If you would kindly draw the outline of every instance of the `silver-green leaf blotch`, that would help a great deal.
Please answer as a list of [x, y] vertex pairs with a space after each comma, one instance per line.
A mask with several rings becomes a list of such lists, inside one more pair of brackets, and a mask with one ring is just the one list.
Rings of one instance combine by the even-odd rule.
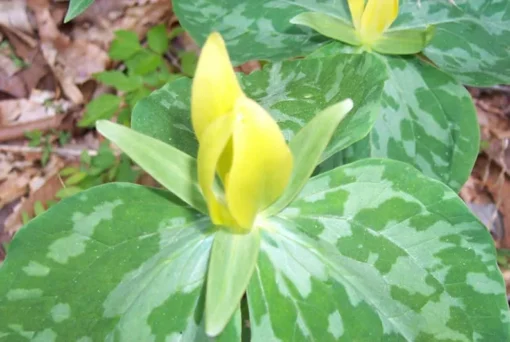
[[203, 213], [207, 213], [207, 207], [198, 184], [197, 175], [197, 167], [196, 160], [183, 152], [171, 146], [149, 136], [144, 135], [126, 127], [109, 121], [101, 120], [96, 125], [99, 132], [114, 143], [141, 167], [165, 187], [185, 202]]
[[[303, 13], [312, 12], [320, 12], [351, 23], [350, 12], [346, 1], [327, 0], [321, 1], [297, 0], [252, 0], [248, 1], [226, 0], [199, 0], [192, 2], [185, 0], [173, 0], [173, 7], [181, 24], [200, 45], [211, 31], [219, 31], [225, 38], [229, 52], [235, 64], [239, 64], [252, 60], [264, 60], [279, 61], [293, 57], [307, 55], [332, 39], [310, 28], [291, 23], [291, 19]], [[508, 57], [510, 42], [510, 7], [506, 0], [489, 1], [485, 0], [458, 0], [454, 2], [445, 0], [401, 0], [399, 16], [388, 32], [412, 29], [422, 29], [428, 26], [435, 26], [436, 30], [433, 38], [424, 50], [424, 54], [441, 69], [451, 74], [461, 82], [469, 85], [484, 86], [510, 83], [510, 61]]]
[[327, 108], [319, 113], [292, 138], [289, 145], [293, 155], [293, 171], [288, 185], [285, 191], [280, 198], [265, 211], [264, 215], [272, 215], [284, 209], [294, 198], [299, 193], [310, 177], [317, 165], [321, 160], [322, 155], [337, 127], [342, 120], [349, 112], [353, 107], [353, 103], [351, 99], [347, 99]]
[[[268, 65], [262, 70], [240, 78], [241, 85], [247, 96], [258, 102], [272, 115], [279, 125], [287, 141], [291, 140], [301, 128], [311, 121], [318, 111], [347, 98], [353, 99], [354, 107], [339, 125], [322, 156], [326, 158], [367, 136], [380, 111], [379, 103], [383, 85], [387, 77], [385, 64], [375, 56], [344, 55], [318, 59], [290, 61]], [[147, 98], [140, 101], [133, 111], [132, 122], [133, 129], [163, 141], [193, 156], [197, 155], [198, 143], [193, 132], [190, 117], [191, 80], [183, 78], [166, 85]]]
[[257, 261], [260, 245], [260, 233], [258, 229], [254, 229], [246, 234], [235, 234], [219, 228], [215, 235], [210, 257], [207, 280], [205, 311], [205, 325], [206, 333], [210, 336], [216, 336], [220, 334], [231, 319], [232, 314], [239, 309], [241, 299], [247, 287], [255, 267]]
[[294, 202], [264, 225], [258, 263], [247, 292], [253, 341], [442, 341], [508, 341], [510, 337], [510, 317], [503, 279], [497, 266], [494, 244], [486, 228], [476, 219], [458, 196], [445, 185], [424, 176], [412, 166], [391, 160], [368, 159], [344, 166], [312, 178]]
[[[207, 217], [187, 207], [175, 203], [172, 195], [168, 192], [125, 183], [114, 183], [93, 188], [66, 199], [31, 221], [16, 234], [10, 246], [6, 260], [0, 267], [0, 341], [103, 341], [107, 340], [130, 341], [170, 340], [203, 341], [208, 339], [204, 331], [205, 276], [213, 238], [211, 224]], [[240, 317], [237, 313], [218, 341], [240, 341]]]
[[[480, 137], [475, 108], [469, 93], [461, 84], [452, 77], [416, 57], [378, 56], [386, 64], [389, 77], [385, 84], [381, 104], [381, 113], [368, 137], [350, 147], [337, 162], [328, 161], [332, 166], [367, 157], [376, 157], [391, 158], [412, 164], [428, 176], [438, 179], [458, 191], [468, 178], [477, 156]], [[344, 52], [344, 45], [337, 43], [331, 43], [316, 51], [310, 58], [320, 58]]]

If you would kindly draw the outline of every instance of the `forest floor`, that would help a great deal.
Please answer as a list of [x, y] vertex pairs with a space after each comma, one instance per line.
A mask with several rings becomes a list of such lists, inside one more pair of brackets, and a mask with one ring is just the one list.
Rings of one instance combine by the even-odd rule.
[[[198, 49], [189, 36], [180, 30], [169, 0], [98, 0], [83, 14], [68, 24], [62, 24], [68, 5], [67, 1], [51, 0], [2, 0], [0, 4], [0, 263], [6, 255], [4, 247], [24, 222], [39, 214], [60, 199], [82, 188], [111, 180], [128, 179], [142, 184], [155, 185], [154, 181], [134, 166], [120, 157], [120, 152], [114, 148], [106, 146], [93, 128], [79, 124], [87, 114], [87, 105], [102, 95], [109, 94], [123, 96], [118, 91], [97, 81], [93, 75], [106, 70], [125, 70], [125, 65], [111, 59], [108, 53], [117, 29], [135, 32], [142, 45], [146, 45], [147, 31], [157, 25], [163, 25], [172, 38], [170, 52], [163, 54], [170, 71], [185, 74], [193, 65]], [[469, 88], [477, 110], [481, 133], [481, 147], [479, 156], [471, 175], [459, 194], [492, 233], [498, 252], [498, 259], [510, 292], [510, 175], [510, 86], [498, 86], [484, 89]], [[259, 67], [258, 63], [249, 63], [239, 68], [247, 73]], [[89, 165], [86, 172], [78, 171], [83, 164]], [[120, 111], [128, 107], [128, 103], [120, 103]]]

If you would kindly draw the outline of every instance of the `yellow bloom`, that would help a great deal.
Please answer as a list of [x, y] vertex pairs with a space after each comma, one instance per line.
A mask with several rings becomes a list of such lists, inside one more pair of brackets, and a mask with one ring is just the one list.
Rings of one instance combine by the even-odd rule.
[[[243, 93], [232, 67], [223, 39], [218, 33], [212, 33], [206, 41], [199, 59], [192, 88], [192, 100], [191, 107], [193, 128], [199, 143], [198, 161], [198, 177], [200, 186], [208, 205], [208, 209], [213, 223], [240, 230], [248, 230], [252, 228], [257, 213], [269, 206], [282, 194], [289, 180], [292, 169], [292, 155], [276, 122], [262, 107]], [[222, 188], [215, 182], [217, 174], [222, 184]]]
[[348, 3], [351, 14], [353, 24], [356, 30], [359, 39], [363, 45], [370, 47], [375, 42], [382, 37], [383, 33], [389, 28], [398, 16], [399, 6], [399, 0], [348, 0]]

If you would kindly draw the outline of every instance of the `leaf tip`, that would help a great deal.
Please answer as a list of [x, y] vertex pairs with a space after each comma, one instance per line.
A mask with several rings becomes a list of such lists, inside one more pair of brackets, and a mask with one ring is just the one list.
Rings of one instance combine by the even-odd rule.
[[346, 112], [350, 112], [353, 108], [354, 107], [354, 103], [352, 99], [350, 98], [348, 98], [341, 102], [343, 108]]
[[206, 320], [205, 327], [205, 331], [207, 335], [208, 336], [212, 338], [213, 338], [219, 335], [222, 331], [224, 327], [216, 322], [211, 322], [210, 320]]

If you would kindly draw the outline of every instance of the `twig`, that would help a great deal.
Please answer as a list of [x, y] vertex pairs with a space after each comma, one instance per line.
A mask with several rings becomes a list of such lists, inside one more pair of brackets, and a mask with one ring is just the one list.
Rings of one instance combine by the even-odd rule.
[[170, 62], [172, 66], [178, 69], [178, 71], [182, 73], [182, 67], [177, 57], [173, 55], [174, 54], [170, 51], [166, 51], [168, 52], [165, 52], [165, 56]]
[[495, 91], [502, 92], [508, 94], [510, 94], [510, 86], [502, 85], [494, 85], [496, 86], [484, 87], [473, 87], [481, 90], [490, 91]]
[[[0, 152], [21, 153], [43, 153], [43, 147], [35, 147], [15, 145], [0, 145]], [[52, 153], [65, 158], [79, 158], [81, 154], [84, 150], [75, 149], [69, 148], [63, 148], [57, 147], [59, 148], [52, 148], [50, 153]], [[95, 156], [99, 153], [95, 150], [86, 150], [90, 156]]]

